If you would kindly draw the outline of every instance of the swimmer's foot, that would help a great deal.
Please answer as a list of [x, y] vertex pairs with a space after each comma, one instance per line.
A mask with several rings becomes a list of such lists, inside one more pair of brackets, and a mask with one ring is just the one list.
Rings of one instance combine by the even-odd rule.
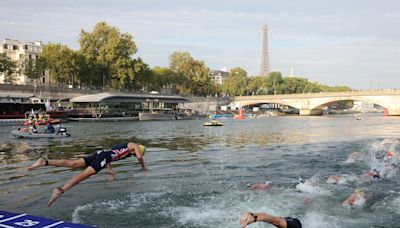
[[32, 170], [36, 168], [48, 165], [48, 161], [47, 160], [43, 158], [39, 158], [36, 162], [27, 168], [28, 170]]
[[54, 189], [52, 193], [52, 195], [49, 200], [48, 203], [48, 207], [50, 207], [54, 202], [55, 201], [64, 193], [64, 189], [63, 191], [62, 188], [56, 188], [58, 189]]

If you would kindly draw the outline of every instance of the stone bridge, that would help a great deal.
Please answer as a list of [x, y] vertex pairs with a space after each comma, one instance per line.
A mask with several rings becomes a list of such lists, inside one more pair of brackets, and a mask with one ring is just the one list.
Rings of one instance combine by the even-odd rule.
[[276, 95], [245, 96], [234, 97], [233, 101], [236, 105], [245, 106], [270, 103], [273, 103], [290, 106], [299, 109], [299, 115], [321, 115], [324, 107], [336, 102], [341, 101], [353, 100], [354, 101], [363, 101], [379, 105], [387, 109], [387, 115], [398, 116], [400, 115], [400, 90], [365, 90], [363, 91], [341, 92], [298, 94]]

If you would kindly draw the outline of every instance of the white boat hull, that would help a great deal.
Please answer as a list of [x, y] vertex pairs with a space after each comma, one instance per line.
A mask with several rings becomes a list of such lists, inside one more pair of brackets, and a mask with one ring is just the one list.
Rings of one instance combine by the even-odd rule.
[[67, 133], [55, 133], [49, 134], [39, 133], [21, 132], [18, 130], [13, 130], [12, 132], [11, 130], [11, 134], [18, 138], [25, 138], [29, 139], [40, 138], [65, 138], [71, 136]]

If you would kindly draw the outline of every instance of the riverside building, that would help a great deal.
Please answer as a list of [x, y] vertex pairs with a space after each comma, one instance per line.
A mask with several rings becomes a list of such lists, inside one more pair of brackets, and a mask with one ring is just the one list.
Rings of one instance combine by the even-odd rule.
[[[30, 84], [45, 84], [49, 83], [49, 75], [47, 71], [44, 71], [41, 78], [37, 80], [32, 80], [27, 77], [24, 72], [24, 66], [27, 60], [34, 60], [38, 59], [44, 45], [41, 41], [31, 42], [24, 42], [14, 39], [4, 38], [0, 46], [0, 53], [5, 53], [10, 59], [16, 63], [17, 67], [13, 84], [25, 85]], [[0, 74], [0, 83], [5, 83], [5, 79], [4, 74]]]

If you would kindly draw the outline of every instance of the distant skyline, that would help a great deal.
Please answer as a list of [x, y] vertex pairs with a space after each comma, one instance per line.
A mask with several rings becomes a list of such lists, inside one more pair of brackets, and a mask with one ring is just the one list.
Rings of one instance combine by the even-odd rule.
[[281, 71], [284, 76], [288, 76], [292, 67], [295, 76], [304, 77], [312, 81], [332, 86], [345, 85], [355, 89], [371, 89], [400, 88], [400, 20], [400, 1], [392, 0], [381, 1], [371, 0], [334, 0], [330, 1], [308, 0], [301, 1], [291, 0], [274, 1], [270, 0], [194, 0], [190, 1], [176, 0], [125, 0], [117, 1], [95, 0], [74, 0], [64, 1], [42, 0], [31, 1], [25, 0], [2, 0], [0, 6], [0, 38], [13, 38], [23, 41], [40, 41], [65, 44], [74, 49], [79, 49], [78, 37], [81, 29], [91, 31], [97, 22], [103, 21], [132, 35], [139, 51], [133, 57], [140, 57], [151, 66], [168, 66], [168, 56], [175, 51], [188, 51], [195, 59], [202, 60], [211, 69], [241, 67], [247, 71], [250, 76], [258, 75], [261, 62], [262, 38], [262, 29], [267, 19], [269, 30], [269, 49], [270, 71]]

